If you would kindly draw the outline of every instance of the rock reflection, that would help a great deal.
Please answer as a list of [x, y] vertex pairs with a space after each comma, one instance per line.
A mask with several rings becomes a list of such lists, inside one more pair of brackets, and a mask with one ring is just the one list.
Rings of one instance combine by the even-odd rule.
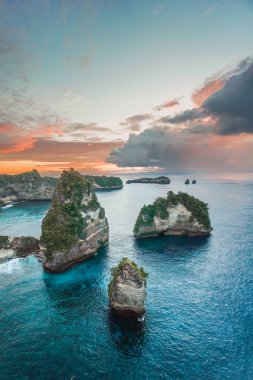
[[85, 317], [97, 311], [97, 309], [103, 301], [103, 284], [105, 276], [106, 258], [107, 249], [104, 248], [98, 255], [84, 262], [61, 274], [52, 274], [45, 272], [43, 276], [46, 291], [46, 295], [49, 302], [60, 314], [66, 318], [75, 318], [80, 316]]
[[117, 314], [112, 310], [110, 310], [108, 319], [109, 323], [111, 338], [117, 349], [125, 356], [132, 356], [137, 357], [141, 355], [144, 346], [147, 338], [146, 335], [147, 331], [146, 324], [146, 316], [140, 317], [139, 318], [126, 316]]
[[186, 236], [160, 236], [156, 238], [134, 239], [133, 243], [135, 251], [139, 253], [146, 252], [151, 252], [156, 254], [156, 255], [160, 253], [173, 254], [173, 257], [178, 254], [181, 258], [185, 255], [194, 254], [199, 251], [207, 249], [212, 237], [212, 233], [210, 236], [198, 236], [194, 237]]

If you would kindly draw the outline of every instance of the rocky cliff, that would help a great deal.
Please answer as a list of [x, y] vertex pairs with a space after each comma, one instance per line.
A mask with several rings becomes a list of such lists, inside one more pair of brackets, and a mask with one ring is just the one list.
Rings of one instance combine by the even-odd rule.
[[[51, 200], [57, 182], [57, 178], [45, 176], [41, 176], [36, 169], [31, 171], [15, 175], [8, 175], [4, 174], [0, 175], [0, 206], [14, 202], [21, 201]], [[122, 181], [119, 177], [97, 176], [84, 175], [85, 178], [91, 181], [93, 190], [113, 190], [120, 189], [124, 186]]]
[[39, 255], [40, 251], [39, 242], [40, 241], [33, 237], [18, 237], [0, 236], [0, 263], [7, 260], [14, 258], [23, 258], [29, 255]]
[[170, 191], [166, 198], [157, 198], [152, 205], [144, 206], [141, 210], [135, 224], [134, 230], [134, 234], [136, 238], [155, 236], [162, 234], [167, 235], [185, 235], [194, 236], [209, 235], [212, 229], [208, 211], [208, 205], [196, 198], [185, 193], [180, 192], [176, 194]]
[[143, 269], [138, 267], [135, 263], [128, 259], [124, 257], [118, 265], [118, 266], [112, 269], [112, 278], [109, 285], [108, 291], [110, 302], [112, 309], [119, 313], [123, 314], [132, 315], [139, 315], [145, 312], [146, 284], [147, 273]]
[[48, 177], [41, 177], [37, 170], [32, 170], [31, 172], [27, 172], [16, 175], [5, 175], [7, 174], [0, 175], [0, 203], [7, 204], [15, 201], [42, 200], [47, 200], [51, 199], [57, 180], [56, 178]]
[[45, 257], [45, 261], [43, 265], [46, 270], [57, 272], [61, 272], [73, 265], [95, 254], [100, 247], [107, 243], [108, 239], [109, 228], [104, 210], [100, 205], [89, 181], [76, 171], [72, 169], [68, 171], [64, 170], [60, 178], [54, 191], [50, 208], [42, 223], [41, 247]]
[[126, 183], [129, 184], [133, 183], [152, 184], [170, 184], [170, 182], [171, 182], [169, 178], [164, 176], [159, 176], [161, 177], [153, 178], [143, 178], [131, 180], [127, 180]]

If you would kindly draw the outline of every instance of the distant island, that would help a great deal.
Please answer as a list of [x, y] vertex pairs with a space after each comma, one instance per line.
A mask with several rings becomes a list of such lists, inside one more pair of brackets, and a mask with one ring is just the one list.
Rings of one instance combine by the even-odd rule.
[[[8, 204], [13, 202], [24, 201], [51, 200], [55, 188], [58, 180], [58, 178], [46, 176], [41, 176], [35, 168], [34, 170], [14, 175], [10, 175], [4, 174], [0, 175], [0, 206]], [[85, 175], [83, 176], [91, 182], [93, 190], [113, 190], [120, 189], [124, 186], [122, 180], [118, 177], [97, 176]]]
[[135, 183], [152, 184], [170, 184], [170, 182], [171, 182], [169, 178], [164, 176], [159, 176], [161, 177], [153, 178], [143, 178], [131, 180], [127, 180], [126, 183], [128, 184]]
[[115, 190], [122, 189], [123, 187], [123, 180], [122, 182], [121, 178], [112, 176], [93, 176], [88, 175], [84, 176], [88, 179], [89, 179], [92, 181], [93, 189], [96, 190]]

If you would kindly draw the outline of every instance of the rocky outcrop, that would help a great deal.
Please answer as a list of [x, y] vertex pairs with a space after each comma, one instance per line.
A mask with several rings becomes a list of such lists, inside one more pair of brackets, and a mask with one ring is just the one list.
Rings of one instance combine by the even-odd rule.
[[196, 184], [197, 183], [195, 179], [193, 181], [192, 179], [192, 184]]
[[93, 189], [97, 191], [100, 190], [118, 190], [123, 188], [123, 183], [121, 179], [122, 178], [110, 176], [90, 176], [86, 175], [85, 177], [91, 180]]
[[54, 272], [61, 272], [73, 265], [95, 254], [99, 248], [108, 242], [109, 227], [105, 215], [105, 211], [100, 205], [95, 194], [92, 189], [91, 182], [85, 178], [75, 170], [71, 169], [67, 171], [64, 170], [60, 178], [54, 191], [50, 208], [42, 223], [41, 246], [45, 259], [43, 265], [46, 270]]
[[208, 210], [208, 205], [196, 198], [185, 193], [179, 192], [177, 195], [170, 190], [166, 198], [157, 198], [152, 205], [144, 206], [141, 210], [135, 224], [134, 231], [135, 238], [141, 238], [145, 237], [158, 236], [162, 234], [167, 235], [177, 235], [200, 236], [209, 235], [212, 230]]
[[128, 259], [124, 257], [118, 265], [118, 266], [112, 269], [112, 278], [109, 285], [108, 290], [110, 305], [113, 310], [119, 313], [129, 315], [142, 315], [145, 311], [146, 287], [146, 283], [147, 273], [143, 269], [138, 267], [135, 263]]
[[169, 178], [164, 176], [159, 176], [161, 177], [153, 178], [143, 178], [132, 180], [127, 180], [126, 183], [128, 184], [135, 183], [152, 184], [170, 184], [170, 182], [171, 182]]
[[[56, 178], [47, 176], [43, 177], [34, 168], [34, 170], [15, 175], [8, 175], [4, 174], [0, 175], [0, 207], [13, 202], [26, 201], [51, 200], [58, 179]], [[93, 190], [115, 190], [122, 189], [123, 183], [119, 177], [97, 176], [84, 175], [86, 179], [91, 181]]]
[[188, 184], [186, 185], [190, 184], [190, 180], [188, 179], [186, 179], [185, 182], [185, 184]]
[[29, 255], [39, 255], [40, 251], [39, 240], [33, 237], [18, 237], [0, 236], [0, 263], [4, 261], [6, 261], [13, 258], [23, 258], [28, 256]]
[[4, 205], [10, 203], [17, 201], [44, 200], [50, 200], [52, 196], [57, 180], [56, 178], [48, 177], [41, 177], [37, 170], [32, 170], [34, 171], [22, 173], [17, 175], [5, 175], [7, 174], [0, 175], [0, 204]]

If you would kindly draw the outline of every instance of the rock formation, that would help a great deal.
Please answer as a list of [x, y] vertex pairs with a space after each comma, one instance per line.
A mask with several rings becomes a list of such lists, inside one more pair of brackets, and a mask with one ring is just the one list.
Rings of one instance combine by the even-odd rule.
[[192, 179], [192, 184], [196, 184], [197, 183], [195, 179], [193, 181]]
[[121, 179], [122, 178], [110, 176], [90, 176], [86, 175], [85, 177], [91, 180], [92, 182], [92, 186], [94, 190], [118, 190], [123, 188], [123, 183]]
[[64, 170], [58, 182], [53, 195], [51, 206], [47, 214], [42, 223], [41, 246], [45, 259], [43, 265], [45, 269], [54, 272], [61, 272], [73, 265], [95, 254], [99, 248], [108, 242], [109, 227], [105, 215], [105, 211], [100, 205], [95, 194], [92, 189], [90, 181], [85, 178], [75, 170], [71, 169], [67, 171]]
[[146, 283], [147, 273], [143, 269], [138, 267], [135, 263], [128, 259], [124, 257], [118, 265], [118, 266], [112, 269], [112, 278], [108, 287], [108, 291], [110, 302], [112, 309], [119, 313], [129, 315], [142, 315], [145, 311]]
[[186, 179], [185, 184], [188, 184], [186, 185], [190, 184], [190, 180], [188, 179]]
[[18, 237], [0, 236], [0, 262], [8, 260], [14, 258], [23, 258], [29, 255], [39, 255], [40, 249], [39, 244], [39, 240], [33, 237]]
[[6, 204], [17, 201], [42, 200], [50, 200], [52, 196], [57, 180], [56, 178], [48, 177], [41, 177], [37, 170], [32, 170], [34, 171], [22, 173], [17, 175], [0, 175], [0, 201], [2, 204]]
[[[14, 175], [8, 175], [4, 174], [0, 175], [0, 206], [8, 204], [13, 202], [26, 201], [47, 200], [51, 200], [57, 182], [57, 178], [44, 176], [46, 177], [41, 177], [37, 170], [32, 170], [32, 171]], [[96, 176], [84, 175], [85, 178], [91, 181], [93, 190], [113, 190], [120, 189], [124, 186], [122, 180], [118, 177]]]
[[161, 234], [168, 235], [183, 235], [196, 236], [209, 235], [212, 229], [209, 217], [208, 209], [208, 205], [196, 198], [185, 193], [180, 192], [176, 194], [171, 191], [169, 191], [166, 198], [158, 197], [152, 205], [144, 206], [141, 210], [135, 224], [134, 231], [135, 238], [157, 236]]
[[127, 184], [136, 183], [151, 184], [149, 183], [160, 184], [170, 184], [170, 182], [171, 182], [169, 178], [164, 176], [159, 176], [161, 177], [153, 178], [143, 178], [132, 180], [127, 180], [126, 182]]

